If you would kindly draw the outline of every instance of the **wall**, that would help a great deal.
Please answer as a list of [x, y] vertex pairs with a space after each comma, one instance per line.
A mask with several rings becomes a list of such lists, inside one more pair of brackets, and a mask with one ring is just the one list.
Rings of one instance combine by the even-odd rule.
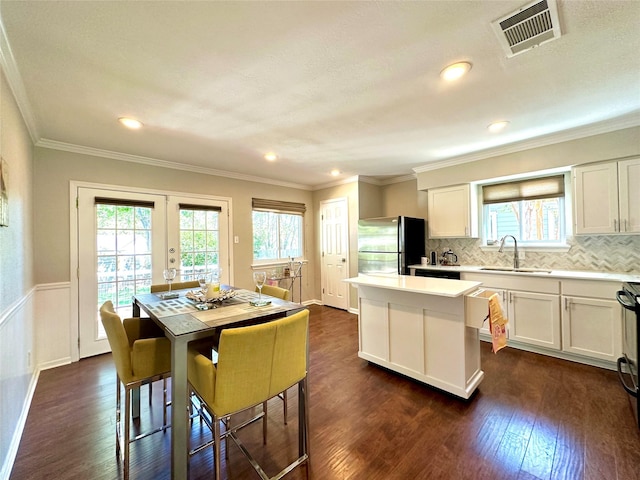
[[[69, 205], [69, 181], [90, 182], [175, 192], [215, 195], [230, 198], [232, 203], [231, 227], [234, 235], [239, 237], [239, 243], [231, 245], [233, 249], [234, 282], [238, 287], [253, 288], [252, 272], [250, 266], [253, 260], [251, 206], [252, 197], [269, 198], [305, 203], [307, 207], [305, 218], [305, 258], [313, 258], [315, 250], [314, 213], [312, 206], [312, 191], [284, 187], [128, 162], [36, 147], [35, 158], [36, 252], [35, 278], [37, 283], [45, 284], [69, 280], [70, 250], [69, 227], [70, 218]], [[313, 281], [316, 262], [310, 261], [304, 268], [309, 272], [303, 280], [304, 299], [314, 298], [317, 294], [317, 289]]]
[[473, 162], [449, 166], [425, 171], [421, 171], [417, 174], [419, 191], [437, 187], [460, 184], [511, 175], [533, 172], [555, 168], [640, 155], [640, 127], [633, 127], [612, 132], [541, 147], [533, 148], [519, 152], [487, 158]]
[[[313, 196], [313, 208], [314, 212], [320, 212], [320, 204], [322, 201], [340, 198], [346, 198], [348, 203], [349, 265], [349, 277], [353, 276], [357, 276], [357, 225], [359, 217], [359, 199], [358, 194], [359, 188], [359, 182], [354, 178], [343, 183], [314, 191]], [[314, 259], [317, 266], [316, 273], [315, 284], [321, 288], [321, 264], [320, 251], [322, 243], [321, 240], [321, 219], [317, 215], [315, 228], [316, 234], [316, 250], [314, 253]], [[350, 308], [357, 308], [357, 298], [352, 287], [350, 289], [349, 298], [350, 304]], [[321, 298], [321, 293], [319, 293], [317, 298]]]
[[418, 218], [427, 218], [427, 192], [417, 190], [417, 179], [390, 184], [383, 186], [381, 190], [384, 216], [398, 216], [403, 215]]
[[0, 478], [8, 478], [9, 467], [13, 462], [27, 412], [25, 408], [34, 388], [34, 362], [32, 357], [34, 342], [34, 309], [32, 180], [33, 174], [32, 143], [4, 74], [0, 71], [0, 152], [8, 167], [9, 227], [0, 227]]
[[[418, 188], [423, 189], [464, 183], [579, 164], [610, 160], [640, 155], [640, 127], [635, 127], [542, 147], [534, 148], [520, 152], [488, 158], [480, 161], [418, 173]], [[568, 238], [569, 251], [560, 253], [549, 251], [528, 251], [520, 264], [524, 267], [579, 270], [593, 270], [609, 272], [640, 273], [640, 235], [605, 236], [577, 236]], [[433, 240], [427, 239], [427, 250], [441, 252], [450, 247], [458, 256], [460, 263], [471, 265], [488, 265], [507, 266], [512, 265], [512, 255], [480, 249], [480, 239], [459, 239]]]

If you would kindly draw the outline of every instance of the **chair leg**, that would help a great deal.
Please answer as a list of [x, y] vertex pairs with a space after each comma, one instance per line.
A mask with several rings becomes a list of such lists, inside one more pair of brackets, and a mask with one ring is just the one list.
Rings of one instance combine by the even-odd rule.
[[117, 458], [120, 454], [121, 448], [120, 442], [121, 423], [121, 392], [120, 381], [118, 376], [116, 376], [116, 437], [116, 454]]
[[163, 427], [167, 427], [167, 383], [166, 378], [163, 378]]
[[287, 390], [282, 391], [283, 408], [284, 420], [284, 424], [287, 425], [287, 417], [288, 407]]
[[263, 444], [266, 445], [267, 441], [267, 410], [268, 412], [267, 405], [267, 401], [263, 402], [263, 409], [264, 415], [262, 419], [263, 427]]
[[[220, 421], [221, 419], [214, 415], [212, 415], [214, 430], [213, 434], [214, 436], [214, 446], [213, 444], [214, 452], [214, 478], [217, 480], [221, 480], [221, 453], [220, 440], [221, 436], [220, 427]], [[227, 441], [226, 446], [228, 452], [228, 443]]]
[[130, 411], [131, 407], [130, 396], [130, 389], [125, 386], [125, 413], [124, 444], [124, 456], [123, 460], [124, 466], [124, 480], [128, 480], [129, 476], [129, 468], [130, 434]]

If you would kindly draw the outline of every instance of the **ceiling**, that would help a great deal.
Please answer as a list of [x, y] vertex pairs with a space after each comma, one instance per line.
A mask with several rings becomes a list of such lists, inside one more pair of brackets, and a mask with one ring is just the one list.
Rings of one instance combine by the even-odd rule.
[[[640, 1], [557, 1], [562, 37], [508, 59], [490, 23], [525, 5], [527, 1], [319, 2], [285, 2], [5, 1], [0, 2], [3, 36], [0, 40], [3, 66], [35, 144], [44, 147], [313, 189], [357, 174], [384, 181], [413, 174], [415, 169], [457, 159], [464, 161], [640, 124]], [[464, 60], [474, 65], [468, 75], [450, 84], [438, 77], [445, 65]], [[145, 123], [141, 130], [126, 130], [116, 120], [129, 115]], [[485, 127], [497, 119], [511, 122], [501, 134], [490, 134]], [[279, 159], [268, 163], [262, 155], [274, 151]], [[342, 175], [332, 178], [330, 170], [338, 169]]]

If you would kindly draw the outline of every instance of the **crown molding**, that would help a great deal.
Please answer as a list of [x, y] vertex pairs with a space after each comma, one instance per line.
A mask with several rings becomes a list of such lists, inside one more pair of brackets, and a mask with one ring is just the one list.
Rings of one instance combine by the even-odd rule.
[[505, 145], [498, 147], [429, 163], [423, 166], [413, 168], [414, 172], [419, 173], [436, 170], [443, 168], [472, 162], [503, 155], [515, 153], [531, 149], [579, 139], [633, 127], [640, 126], [640, 112], [636, 111], [617, 118], [567, 130]]
[[328, 183], [314, 186], [312, 188], [313, 191], [316, 191], [324, 189], [352, 183], [357, 182], [359, 178], [358, 176], [347, 177], [347, 178]]
[[2, 19], [0, 10], [0, 64], [4, 73], [22, 116], [32, 141], [35, 145], [39, 138], [39, 134], [37, 126], [24, 84], [9, 42]]
[[47, 139], [40, 139], [35, 145], [38, 147], [105, 158], [166, 168], [234, 179], [303, 190], [311, 190], [311, 186], [274, 180], [248, 175], [203, 167], [178, 163], [141, 156], [94, 148]]

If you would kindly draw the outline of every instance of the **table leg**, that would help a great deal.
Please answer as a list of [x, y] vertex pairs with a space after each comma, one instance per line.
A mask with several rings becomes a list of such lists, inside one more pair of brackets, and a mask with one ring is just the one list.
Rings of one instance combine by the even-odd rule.
[[177, 480], [186, 480], [188, 477], [188, 459], [187, 455], [188, 447], [188, 403], [187, 356], [187, 342], [178, 338], [172, 338], [172, 359], [171, 400], [172, 404], [171, 413], [171, 433], [172, 437], [171, 452], [171, 463], [172, 479]]
[[131, 415], [134, 420], [140, 417], [140, 388], [134, 388], [131, 392]]

